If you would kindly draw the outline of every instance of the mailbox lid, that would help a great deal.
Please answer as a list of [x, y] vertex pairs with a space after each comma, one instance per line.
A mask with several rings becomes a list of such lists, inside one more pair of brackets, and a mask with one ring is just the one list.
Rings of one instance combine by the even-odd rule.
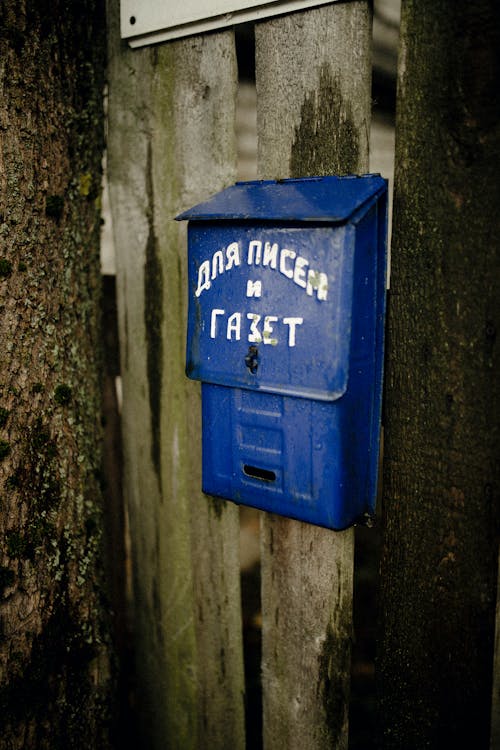
[[376, 173], [359, 176], [351, 175], [341, 177], [333, 176], [283, 179], [278, 181], [267, 180], [239, 182], [177, 216], [177, 220], [218, 221], [250, 220], [254, 221], [311, 222], [341, 223], [346, 221], [365, 204], [388, 189], [386, 180]]

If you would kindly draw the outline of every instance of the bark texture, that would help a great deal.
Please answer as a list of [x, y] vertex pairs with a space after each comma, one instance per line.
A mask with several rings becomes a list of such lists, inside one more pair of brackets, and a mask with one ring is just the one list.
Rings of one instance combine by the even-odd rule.
[[[269, 514], [262, 515], [262, 575], [264, 746], [268, 750], [322, 750], [347, 748], [352, 628], [352, 600], [354, 539], [352, 529], [338, 533]], [[366, 172], [368, 167], [368, 138], [370, 119], [370, 41], [371, 17], [367, 2], [350, 2], [294, 14], [260, 24], [256, 27], [256, 65], [260, 177], [270, 179], [316, 175]]]
[[500, 179], [500, 99], [497, 91], [500, 72], [500, 9], [495, 1], [438, 3], [403, 1], [399, 75], [396, 165], [385, 427], [385, 536], [382, 566], [382, 624], [379, 669], [380, 673], [382, 746], [388, 748], [488, 747], [489, 739], [500, 488], [500, 392], [498, 330], [500, 319]]
[[99, 247], [101, 156], [103, 147], [104, 17], [101, 2], [31, 2], [7, 0], [0, 5], [0, 653], [0, 748], [83, 748], [108, 746], [109, 668], [105, 605], [100, 577], [101, 501], [99, 308], [100, 296]]

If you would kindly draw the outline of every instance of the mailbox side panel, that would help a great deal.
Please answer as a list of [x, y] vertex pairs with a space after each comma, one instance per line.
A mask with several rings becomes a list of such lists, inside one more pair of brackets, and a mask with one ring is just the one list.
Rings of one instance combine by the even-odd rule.
[[357, 518], [374, 515], [376, 504], [381, 418], [382, 383], [386, 270], [385, 224], [386, 220], [386, 201], [384, 197], [356, 222], [356, 248], [355, 255], [349, 385], [345, 396], [342, 400], [342, 419], [346, 453], [345, 460], [346, 480], [351, 490], [350, 508]]

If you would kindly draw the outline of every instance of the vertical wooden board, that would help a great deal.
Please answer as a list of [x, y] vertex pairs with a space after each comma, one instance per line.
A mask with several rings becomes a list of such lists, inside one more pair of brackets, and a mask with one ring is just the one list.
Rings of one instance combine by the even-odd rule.
[[148, 727], [146, 741], [153, 747], [153, 736], [163, 728], [158, 717], [164, 714], [164, 697], [159, 685], [164, 664], [157, 633], [148, 636], [154, 600], [151, 582], [145, 587], [145, 579], [138, 576], [139, 571], [154, 571], [154, 544], [148, 543], [155, 533], [155, 510], [160, 498], [158, 479], [151, 460], [151, 438], [146, 363], [146, 341], [144, 317], [144, 268], [149, 227], [146, 187], [149, 116], [148, 103], [152, 65], [150, 50], [143, 50], [134, 58], [120, 43], [117, 28], [118, 7], [110, 3], [108, 23], [108, 49], [109, 107], [107, 163], [114, 234], [117, 258], [117, 292], [122, 380], [125, 400], [122, 416], [124, 467], [124, 489], [133, 535], [133, 571], [135, 596], [134, 607], [134, 621], [138, 693], [138, 709], [142, 716], [142, 725]]
[[264, 748], [347, 748], [350, 657], [352, 633], [352, 581], [354, 544], [352, 530], [336, 533], [275, 516], [263, 517], [262, 556], [263, 658]]
[[[154, 194], [159, 197], [155, 210], [160, 253], [170, 261], [164, 267], [165, 314], [162, 339], [165, 343], [161, 429], [162, 439], [161, 465], [164, 495], [171, 506], [167, 518], [169, 540], [178, 534], [177, 513], [179, 495], [188, 499], [194, 605], [193, 611], [196, 643], [198, 716], [198, 748], [240, 748], [244, 746], [243, 698], [244, 694], [239, 574], [239, 519], [237, 506], [201, 495], [200, 387], [185, 378], [185, 346], [187, 287], [186, 225], [172, 221], [175, 215], [234, 181], [236, 160], [234, 123], [237, 74], [232, 31], [222, 34], [191, 38], [158, 49], [158, 61], [165, 73], [164, 81], [156, 80], [157, 92], [153, 99], [158, 103], [158, 124], [153, 165]], [[173, 129], [159, 126], [170, 121]], [[169, 442], [162, 435], [171, 435]]]
[[173, 220], [177, 213], [233, 181], [235, 157], [233, 123], [236, 74], [232, 32], [185, 40], [171, 45], [132, 51], [119, 41], [117, 3], [110, 8], [109, 182], [116, 244], [123, 387], [123, 418], [125, 481], [132, 539], [138, 699], [144, 746], [161, 748], [243, 747], [243, 679], [239, 584], [237, 508], [215, 503], [201, 495], [200, 387], [187, 381], [184, 374], [184, 347], [186, 312], [186, 228]]
[[[337, 533], [267, 514], [262, 517], [262, 567], [264, 743], [266, 750], [282, 748], [293, 749], [347, 748], [348, 710], [352, 624], [353, 531]], [[367, 171], [370, 112], [370, 43], [371, 17], [367, 2], [352, 2], [292, 15], [256, 26], [256, 45], [259, 157], [260, 177], [270, 178]]]

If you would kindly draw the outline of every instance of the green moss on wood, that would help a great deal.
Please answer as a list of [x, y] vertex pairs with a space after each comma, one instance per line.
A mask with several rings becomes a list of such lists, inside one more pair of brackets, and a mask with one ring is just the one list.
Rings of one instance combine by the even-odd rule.
[[64, 197], [60, 195], [51, 195], [47, 196], [45, 210], [46, 216], [59, 220], [62, 216], [64, 205]]
[[50, 442], [50, 434], [46, 426], [43, 422], [41, 417], [38, 417], [34, 425], [29, 432], [29, 436], [28, 440], [30, 452], [39, 450], [45, 446]]
[[5, 566], [0, 566], [0, 599], [3, 598], [6, 588], [10, 587], [14, 583], [15, 577], [14, 571], [9, 568]]
[[327, 64], [323, 64], [320, 73], [319, 87], [306, 97], [302, 105], [300, 124], [296, 129], [290, 162], [290, 176], [356, 173], [359, 168], [360, 143], [359, 132], [355, 125], [351, 104], [343, 95], [338, 80]]
[[[350, 676], [350, 659], [351, 651], [349, 639], [340, 637], [339, 632], [335, 633], [329, 622], [320, 658], [319, 669], [319, 686], [325, 714], [325, 725], [328, 729], [331, 747], [337, 747], [339, 740], [343, 735], [347, 721], [347, 714], [349, 702]], [[345, 632], [349, 632], [351, 628], [351, 622], [347, 621], [345, 625]]]
[[149, 206], [149, 234], [146, 249], [146, 256], [144, 274], [145, 308], [145, 320], [147, 347], [147, 368], [152, 439], [152, 462], [159, 477], [160, 473], [160, 425], [161, 401], [163, 346], [161, 329], [163, 317], [163, 280], [161, 263], [158, 254], [158, 245], [154, 229], [153, 211], [154, 201], [152, 181], [151, 176], [152, 171], [151, 144], [148, 148], [147, 191]]
[[209, 509], [215, 514], [218, 519], [222, 517], [224, 510], [226, 506], [226, 501], [221, 498], [214, 496], [208, 496]]
[[72, 394], [72, 390], [70, 386], [66, 384], [61, 384], [56, 387], [54, 394], [54, 398], [57, 404], [62, 405], [67, 405], [71, 400]]
[[2, 407], [0, 407], [0, 428], [4, 427], [10, 414], [10, 411]]
[[61, 497], [61, 484], [59, 480], [50, 475], [50, 470], [48, 476], [44, 477], [39, 490], [39, 493], [36, 498], [35, 503], [39, 510], [49, 510], [58, 505]]
[[11, 451], [11, 447], [9, 442], [5, 440], [1, 439], [0, 440], [0, 460], [2, 460], [7, 457], [10, 453]]
[[55, 526], [42, 515], [37, 515], [32, 520], [28, 527], [25, 535], [27, 547], [27, 552], [31, 555], [32, 559], [37, 549], [41, 548], [55, 538], [56, 532]]
[[[56, 602], [53, 613], [40, 634], [36, 637], [28, 661], [22, 654], [18, 655], [18, 673], [0, 688], [0, 717], [13, 726], [29, 718], [37, 727], [37, 747], [50, 747], [54, 750], [66, 750], [69, 745], [82, 749], [88, 747], [89, 727], [89, 706], [95, 721], [105, 721], [110, 718], [104, 702], [105, 696], [98, 690], [92, 680], [92, 664], [98, 656], [99, 641], [92, 631], [84, 629], [63, 597]], [[46, 721], [49, 714], [52, 722]], [[53, 679], [55, 673], [59, 678]]]
[[15, 473], [7, 478], [6, 483], [6, 489], [10, 490], [17, 489], [20, 484], [20, 480], [19, 475], [16, 471]]
[[5, 258], [0, 258], [0, 278], [5, 278], [11, 275], [13, 268], [11, 261]]
[[6, 534], [6, 546], [8, 557], [15, 559], [32, 559], [34, 550], [32, 545], [27, 536], [17, 531], [11, 531]]
[[89, 172], [84, 174], [80, 175], [79, 184], [79, 192], [80, 196], [85, 197], [89, 197], [91, 192], [92, 184], [92, 176]]
[[6, 534], [6, 548], [8, 556], [13, 559], [29, 560], [33, 562], [37, 551], [51, 544], [56, 537], [56, 528], [40, 511], [39, 505], [33, 504], [37, 509], [37, 513], [25, 527], [24, 534], [17, 530], [12, 530]]

